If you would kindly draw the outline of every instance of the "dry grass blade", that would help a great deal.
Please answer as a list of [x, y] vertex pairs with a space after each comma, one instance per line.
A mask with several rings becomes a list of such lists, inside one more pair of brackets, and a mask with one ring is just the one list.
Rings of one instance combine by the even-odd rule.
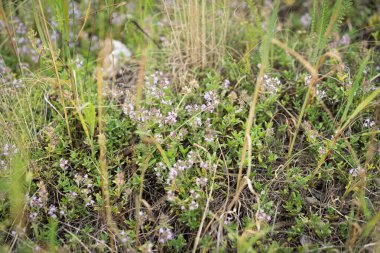
[[[102, 90], [103, 85], [102, 84], [103, 80], [102, 73], [100, 67], [98, 67], [96, 72], [97, 80], [98, 104], [98, 128], [99, 136], [98, 134], [99, 150], [100, 154], [99, 155], [100, 177], [101, 181], [102, 199], [102, 203], [103, 217], [108, 229], [112, 232], [118, 235], [118, 231], [115, 223], [112, 218], [112, 211], [110, 203], [110, 196], [108, 170], [107, 166], [106, 149], [106, 138], [103, 131], [102, 95], [103, 89]], [[113, 250], [113, 244], [111, 240], [111, 247]]]

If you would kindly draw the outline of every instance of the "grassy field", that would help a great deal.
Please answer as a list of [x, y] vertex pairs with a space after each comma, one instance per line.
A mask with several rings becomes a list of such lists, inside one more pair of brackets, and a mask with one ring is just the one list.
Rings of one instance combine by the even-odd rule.
[[126, 0], [0, 0], [0, 252], [380, 252], [380, 6], [378, 0]]

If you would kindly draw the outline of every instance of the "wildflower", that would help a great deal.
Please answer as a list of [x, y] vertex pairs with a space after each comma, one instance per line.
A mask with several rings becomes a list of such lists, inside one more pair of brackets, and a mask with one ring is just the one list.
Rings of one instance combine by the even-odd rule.
[[167, 198], [169, 201], [173, 201], [175, 199], [175, 195], [173, 191], [172, 190], [168, 190], [167, 194]]
[[200, 197], [199, 193], [195, 192], [192, 188], [192, 190], [190, 190], [191, 197], [194, 199], [196, 199], [200, 198]]
[[141, 110], [140, 117], [139, 115], [138, 119], [140, 122], [144, 122], [149, 121], [150, 118], [149, 113], [147, 110], [143, 110], [142, 112]]
[[79, 68], [83, 66], [83, 61], [78, 54], [75, 59], [75, 64], [77, 68]]
[[88, 174], [85, 174], [83, 180], [83, 184], [87, 186], [87, 188], [91, 188], [93, 186], [93, 182], [92, 181], [88, 176]]
[[125, 20], [126, 19], [126, 15], [122, 14], [118, 14], [117, 12], [113, 12], [111, 16], [111, 23], [114, 25], [118, 26], [122, 24]]
[[43, 203], [46, 203], [48, 199], [48, 193], [45, 185], [43, 181], [39, 181], [39, 183], [37, 185], [39, 188], [38, 194], [40, 198]]
[[0, 160], [0, 169], [5, 170], [7, 170], [7, 165], [5, 161], [4, 160]]
[[196, 158], [197, 158], [195, 153], [194, 151], [190, 151], [187, 156], [186, 165], [187, 168], [191, 168], [194, 164], [196, 162]]
[[42, 208], [43, 204], [43, 200], [42, 202], [41, 198], [36, 198], [38, 197], [34, 196], [29, 200], [29, 204], [31, 208], [36, 207]]
[[141, 251], [141, 252], [148, 253], [153, 253], [153, 246], [154, 246], [152, 242], [148, 241], [148, 242], [143, 245], [142, 244]]
[[210, 128], [212, 126], [211, 121], [211, 119], [210, 118], [206, 118], [205, 124], [206, 128]]
[[97, 245], [95, 246], [101, 248], [105, 247], [106, 243], [105, 240], [100, 240], [98, 241], [97, 241], [95, 245]]
[[348, 34], [344, 34], [340, 40], [339, 43], [341, 46], [348, 46], [350, 43], [350, 36]]
[[327, 95], [326, 91], [318, 89], [317, 88], [316, 93], [317, 97], [320, 99], [322, 99], [326, 97]]
[[326, 150], [322, 147], [319, 147], [318, 150], [319, 154], [322, 155], [326, 154]]
[[363, 125], [365, 127], [369, 128], [375, 126], [375, 122], [370, 119], [371, 118], [368, 118], [364, 120]]
[[365, 173], [365, 172], [364, 168], [363, 168], [359, 166], [360, 167], [358, 167], [354, 169], [355, 168], [350, 169], [349, 173], [353, 176], [351, 177], [358, 177], [356, 176], [361, 175]]
[[201, 186], [203, 187], [207, 185], [208, 179], [206, 178], [196, 178], [196, 182], [197, 186]]
[[205, 162], [202, 160], [200, 162], [200, 168], [207, 169], [209, 168], [209, 164]]
[[207, 130], [204, 136], [205, 141], [208, 142], [213, 142], [216, 137], [216, 135], [215, 131], [209, 130]]
[[187, 169], [187, 167], [186, 162], [182, 160], [178, 160], [173, 166], [173, 168], [175, 168], [179, 170], [180, 171], [185, 171], [183, 170]]
[[167, 117], [164, 119], [166, 120], [164, 120], [166, 124], [173, 125], [177, 122], [177, 113], [173, 111], [171, 112], [169, 112]]
[[224, 223], [226, 225], [230, 223], [232, 221], [233, 217], [229, 215], [227, 215], [225, 220]]
[[273, 94], [277, 93], [278, 89], [279, 89], [280, 81], [277, 77], [272, 78], [266, 75], [264, 75], [263, 86], [266, 91], [270, 94]]
[[188, 134], [188, 132], [187, 128], [181, 128], [179, 131], [178, 137], [179, 135], [180, 140], [183, 140]]
[[56, 212], [57, 210], [55, 206], [54, 205], [50, 205], [48, 213], [48, 215], [54, 219], [58, 218], [57, 217]]
[[156, 164], [156, 167], [154, 167], [154, 171], [156, 172], [156, 176], [159, 177], [161, 176], [161, 171], [165, 170], [166, 168], [166, 166], [161, 162], [160, 162]]
[[169, 172], [168, 181], [169, 182], [175, 179], [178, 174], [177, 169], [176, 171], [173, 167]]
[[163, 143], [163, 138], [162, 134], [158, 133], [154, 135], [154, 138], [157, 143]]
[[10, 155], [11, 154], [16, 154], [18, 151], [15, 145], [5, 144], [3, 148], [3, 155], [6, 156]]
[[223, 83], [224, 87], [224, 88], [228, 89], [230, 85], [230, 81], [227, 79], [225, 79]]
[[147, 214], [145, 212], [141, 211], [139, 213], [139, 217], [142, 222], [144, 223], [148, 218]]
[[95, 204], [95, 202], [91, 197], [85, 204], [86, 208], [87, 206], [91, 206]]
[[188, 113], [191, 113], [193, 110], [193, 106], [191, 105], [187, 105], [186, 104], [185, 109]]
[[204, 94], [204, 99], [206, 100], [206, 104], [202, 104], [201, 106], [201, 110], [204, 111], [206, 111], [206, 109], [211, 112], [213, 112], [216, 107], [219, 103], [218, 97], [214, 91], [209, 91]]
[[262, 221], [268, 221], [268, 223], [271, 219], [271, 217], [265, 213], [263, 209], [260, 209], [257, 215], [257, 218]]
[[169, 134], [170, 137], [174, 139], [177, 137], [177, 133], [175, 131], [171, 131]]
[[74, 180], [78, 186], [83, 180], [83, 177], [79, 174], [77, 172], [74, 176]]
[[212, 101], [216, 99], [216, 96], [214, 92], [212, 91], [208, 91], [210, 92], [206, 92], [204, 95], [204, 99], [208, 101]]
[[312, 75], [307, 75], [306, 77], [305, 75], [304, 81], [306, 86], [309, 86], [311, 82], [312, 77], [310, 76]]
[[124, 104], [123, 107], [123, 112], [132, 120], [136, 120], [136, 114], [134, 106], [132, 103], [128, 103], [130, 104]]
[[160, 228], [159, 231], [159, 237], [158, 242], [160, 243], [164, 243], [172, 239], [173, 239], [173, 235], [171, 230], [168, 228]]
[[38, 215], [38, 213], [36, 212], [31, 212], [33, 213], [29, 214], [29, 218], [33, 221], [35, 221]]
[[121, 242], [124, 243], [125, 243], [130, 240], [129, 236], [127, 235], [125, 231], [122, 230], [119, 235], [120, 235], [121, 238]]
[[189, 209], [190, 211], [193, 210], [197, 209], [199, 206], [199, 204], [197, 202], [193, 201], [189, 204]]
[[73, 201], [76, 197], [78, 194], [76, 192], [72, 191], [73, 192], [68, 193], [68, 196], [71, 201]]
[[196, 123], [196, 125], [200, 127], [201, 125], [202, 127], [202, 121], [200, 117], [196, 117], [195, 119]]
[[303, 27], [308, 27], [311, 23], [311, 18], [309, 14], [310, 13], [305, 13], [301, 18], [300, 20]]
[[65, 159], [61, 158], [60, 161], [59, 166], [64, 170], [66, 170], [68, 166], [68, 163], [69, 161]]

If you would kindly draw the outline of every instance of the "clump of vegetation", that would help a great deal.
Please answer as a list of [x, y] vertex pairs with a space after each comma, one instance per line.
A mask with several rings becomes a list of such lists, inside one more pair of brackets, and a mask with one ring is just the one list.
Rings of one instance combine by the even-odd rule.
[[379, 227], [380, 117], [379, 97], [380, 63], [379, 45], [380, 14], [375, 1], [366, 0], [362, 3], [348, 0], [325, 1], [197, 1], [77, 1], [28, 0], [12, 2], [0, 2], [0, 102], [0, 250], [6, 252], [317, 252], [321, 251], [376, 252], [380, 249]]

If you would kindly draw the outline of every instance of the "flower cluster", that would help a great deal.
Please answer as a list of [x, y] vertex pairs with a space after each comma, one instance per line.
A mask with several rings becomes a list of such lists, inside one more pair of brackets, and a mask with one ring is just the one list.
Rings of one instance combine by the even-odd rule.
[[206, 101], [206, 107], [208, 111], [213, 112], [216, 107], [219, 103], [218, 97], [215, 91], [209, 91], [204, 94], [204, 98]]
[[230, 87], [231, 83], [228, 79], [225, 79], [223, 83], [223, 87], [226, 89], [228, 89]]
[[311, 125], [308, 121], [304, 121], [302, 124], [303, 127], [305, 131], [309, 141], [313, 143], [313, 142], [317, 141], [317, 138], [319, 135], [318, 131], [314, 130]]
[[265, 221], [269, 222], [271, 220], [271, 216], [269, 216], [269, 215], [265, 213], [263, 209], [260, 209], [257, 215], [257, 218], [261, 221]]
[[122, 14], [115, 12], [113, 12], [111, 16], [111, 21], [112, 25], [119, 26], [125, 23], [126, 19], [127, 19], [127, 15], [126, 14]]
[[148, 215], [145, 213], [147, 212], [141, 211], [139, 213], [139, 218], [142, 223], [143, 223], [148, 220]]
[[18, 150], [14, 144], [5, 144], [3, 148], [3, 154], [4, 156], [8, 156], [12, 154], [17, 154]]
[[320, 146], [318, 149], [319, 156], [320, 154], [321, 156], [326, 154], [326, 149]]
[[193, 210], [197, 209], [199, 206], [199, 204], [195, 201], [200, 198], [200, 194], [198, 193], [194, 190], [190, 190], [191, 203], [189, 205], [189, 209], [190, 211]]
[[92, 191], [93, 184], [92, 180], [88, 177], [88, 173], [83, 176], [77, 173], [77, 174], [74, 175], [74, 180], [79, 187], [81, 187], [81, 188], [80, 192], [81, 196], [85, 202], [85, 206], [91, 206], [95, 204], [95, 201], [93, 200]]
[[156, 99], [160, 100], [163, 104], [168, 104], [172, 103], [170, 101], [166, 101], [164, 100], [165, 92], [166, 91], [168, 90], [170, 83], [169, 79], [167, 78], [163, 72], [156, 71], [156, 72], [150, 75], [145, 77], [146, 86], [149, 87], [149, 91], [151, 96]]
[[320, 86], [317, 86], [316, 92], [316, 96], [320, 99], [322, 99], [326, 97], [327, 95], [326, 91], [321, 89]]
[[265, 91], [272, 95], [278, 92], [280, 84], [280, 80], [276, 77], [269, 77], [268, 75], [264, 75], [263, 79], [263, 83], [262, 84]]
[[375, 126], [375, 122], [373, 121], [369, 118], [368, 118], [364, 120], [363, 125], [363, 126], [367, 128], [371, 128], [371, 127]]
[[8, 169], [7, 164], [4, 160], [0, 160], [0, 170], [2, 171], [6, 171]]
[[[18, 47], [16, 49], [18, 54], [22, 57], [26, 56], [35, 63], [37, 63], [39, 59], [39, 55], [35, 48], [33, 47], [32, 43], [28, 37], [26, 36], [28, 32], [28, 27], [17, 17], [16, 17], [11, 27], [14, 33], [14, 37], [12, 39]], [[41, 48], [42, 47], [42, 43], [40, 39], [36, 39], [36, 44], [37, 48]]]
[[[150, 105], [149, 110], [142, 108], [137, 109], [133, 102], [133, 95], [129, 95], [131, 96], [127, 96], [126, 100], [123, 106], [123, 112], [133, 121], [137, 123], [144, 123], [151, 122], [157, 124], [161, 127], [165, 124], [170, 126], [176, 124], [178, 115], [176, 111], [169, 111], [166, 115], [161, 112], [161, 109], [157, 109], [156, 107]], [[171, 109], [172, 101], [169, 99], [167, 99], [166, 90], [168, 90], [170, 83], [169, 81], [162, 72], [155, 72], [154, 74], [145, 77], [147, 90], [149, 91], [147, 95], [156, 102], [162, 107], [166, 105]]]
[[304, 79], [304, 82], [306, 86], [309, 86], [311, 82], [312, 77], [310, 76], [312, 75], [306, 75]]
[[45, 205], [46, 205], [48, 198], [48, 193], [46, 189], [46, 187], [43, 181], [41, 181], [37, 184], [39, 188], [35, 195], [30, 198], [29, 199], [29, 206], [32, 208], [41, 208]]
[[49, 216], [55, 219], [57, 218], [56, 211], [57, 213], [57, 210], [55, 206], [54, 205], [50, 205], [48, 213]]
[[310, 17], [309, 13], [305, 13], [301, 18], [300, 20], [303, 27], [308, 28], [311, 23], [311, 15]]
[[204, 187], [207, 185], [208, 181], [208, 179], [206, 177], [202, 178], [198, 178], [197, 176], [196, 181], [197, 186]]
[[[169, 184], [174, 180], [175, 180], [179, 173], [180, 172], [191, 168], [197, 160], [196, 153], [193, 151], [189, 151], [187, 155], [187, 159], [185, 161], [180, 159], [175, 162], [169, 172], [167, 180], [167, 184]], [[156, 166], [155, 171], [157, 171], [165, 169], [164, 165], [161, 163], [159, 163], [159, 167], [157, 167]]]
[[170, 111], [166, 117], [165, 116], [164, 122], [169, 125], [174, 125], [177, 121], [177, 113], [173, 111], [171, 113]]
[[194, 104], [189, 104], [185, 106], [185, 110], [190, 114], [193, 114], [203, 112], [211, 112], [211, 113], [215, 110], [217, 106], [220, 102], [218, 97], [215, 91], [207, 91], [203, 96], [205, 103], [201, 104], [202, 105]]
[[119, 235], [121, 242], [125, 244], [126, 243], [130, 240], [130, 238], [124, 230], [123, 230], [121, 231], [120, 231]]
[[167, 200], [170, 201], [174, 201], [174, 200], [176, 196], [174, 192], [172, 191], [174, 190], [168, 190], [167, 193]]
[[69, 167], [68, 166], [69, 161], [63, 158], [61, 158], [59, 164], [59, 165], [61, 169], [65, 170]]
[[167, 228], [160, 228], [158, 232], [159, 232], [159, 237], [158, 242], [163, 244], [164, 243], [172, 239], [173, 239], [173, 235], [171, 229]]
[[212, 142], [216, 139], [217, 135], [216, 131], [211, 129], [207, 129], [205, 132], [204, 136], [204, 140], [207, 142], [211, 143]]
[[233, 216], [231, 215], [226, 215], [226, 219], [224, 221], [225, 226], [226, 225], [230, 224], [233, 219]]
[[8, 67], [6, 65], [3, 58], [0, 55], [0, 84], [4, 84], [3, 85], [12, 83], [13, 77], [11, 69]]
[[166, 168], [166, 166], [161, 162], [159, 162], [159, 164], [158, 162], [154, 168], [154, 172], [155, 171], [157, 177], [161, 177], [162, 174], [161, 174]]
[[363, 175], [365, 172], [364, 168], [363, 168], [359, 166], [360, 167], [358, 167], [354, 169], [355, 168], [350, 169], [349, 173], [353, 176], [351, 177], [357, 177], [359, 175]]
[[[46, 206], [48, 199], [48, 193], [46, 189], [46, 187], [43, 181], [41, 181], [37, 184], [39, 188], [38, 190], [33, 196], [29, 198], [29, 204], [31, 212], [30, 211], [29, 217], [32, 221], [36, 220], [37, 216], [38, 216], [39, 210]], [[58, 211], [55, 205], [51, 204], [47, 210], [47, 215], [53, 219], [57, 219], [57, 211]], [[64, 211], [62, 209], [59, 213], [60, 215], [64, 215]]]

